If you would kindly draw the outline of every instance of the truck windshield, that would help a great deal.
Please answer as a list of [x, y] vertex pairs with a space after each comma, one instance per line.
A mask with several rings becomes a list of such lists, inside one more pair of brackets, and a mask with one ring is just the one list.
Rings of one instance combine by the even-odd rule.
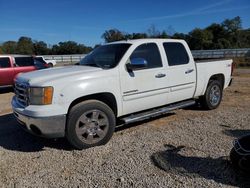
[[123, 56], [131, 45], [131, 44], [126, 43], [122, 43], [120, 44], [113, 44], [101, 46], [97, 48], [91, 53], [81, 60], [79, 64], [81, 65], [88, 66], [92, 66], [99, 67], [104, 69], [108, 69], [113, 68], [118, 64]]

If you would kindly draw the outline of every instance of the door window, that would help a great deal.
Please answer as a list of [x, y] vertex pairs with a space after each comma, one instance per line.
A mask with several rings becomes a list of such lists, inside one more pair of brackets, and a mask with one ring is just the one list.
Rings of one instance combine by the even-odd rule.
[[146, 43], [148, 44], [143, 44], [137, 47], [134, 51], [130, 57], [130, 63], [133, 58], [138, 59], [143, 59], [147, 61], [147, 66], [143, 69], [155, 68], [162, 67], [162, 62], [159, 50], [156, 44], [154, 43]]
[[0, 68], [7, 68], [11, 67], [10, 63], [10, 59], [7, 57], [1, 57], [0, 60]]
[[163, 44], [168, 61], [169, 66], [173, 66], [187, 64], [189, 63], [189, 57], [184, 46], [180, 43], [174, 42], [168, 42], [170, 43], [165, 43]]
[[15, 57], [15, 62], [16, 66], [20, 67], [29, 66], [34, 66], [34, 61], [33, 57]]

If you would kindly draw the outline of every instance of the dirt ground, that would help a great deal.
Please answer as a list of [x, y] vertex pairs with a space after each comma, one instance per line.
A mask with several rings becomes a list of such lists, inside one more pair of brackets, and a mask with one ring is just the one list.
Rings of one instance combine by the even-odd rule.
[[225, 90], [223, 100], [219, 108], [211, 111], [204, 111], [198, 107], [194, 107], [175, 111], [157, 118], [123, 127], [117, 129], [112, 139], [107, 145], [80, 151], [73, 150], [65, 139], [49, 140], [35, 137], [21, 130], [12, 114], [10, 102], [13, 94], [11, 89], [0, 89], [0, 187], [250, 187], [250, 183], [232, 170], [228, 156], [234, 139], [246, 134], [250, 134], [250, 69], [236, 70], [232, 86]]

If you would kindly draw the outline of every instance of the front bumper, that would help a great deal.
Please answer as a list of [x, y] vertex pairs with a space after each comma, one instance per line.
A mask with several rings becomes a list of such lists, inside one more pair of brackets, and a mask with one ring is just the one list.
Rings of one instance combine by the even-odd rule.
[[20, 112], [20, 108], [16, 102], [12, 100], [12, 106], [14, 114], [17, 120], [21, 125], [22, 128], [35, 135], [43, 137], [52, 138], [56, 138], [63, 137], [65, 136], [66, 116], [66, 115], [51, 116], [39, 117], [34, 117], [24, 114]]

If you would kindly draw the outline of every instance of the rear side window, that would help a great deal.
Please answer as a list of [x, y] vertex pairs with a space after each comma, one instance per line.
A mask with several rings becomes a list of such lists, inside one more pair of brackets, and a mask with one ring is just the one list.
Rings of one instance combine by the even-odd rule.
[[162, 62], [161, 58], [157, 45], [154, 43], [146, 43], [148, 44], [143, 44], [137, 47], [134, 51], [130, 57], [130, 60], [134, 58], [142, 58], [146, 60], [148, 64], [147, 68], [153, 68], [162, 67]]
[[187, 64], [189, 63], [189, 57], [184, 46], [180, 43], [174, 42], [168, 42], [170, 43], [165, 43], [163, 44], [168, 61], [169, 66], [173, 66]]
[[16, 65], [21, 67], [26, 66], [34, 66], [34, 61], [33, 57], [15, 57], [15, 61]]
[[10, 59], [7, 57], [4, 57], [0, 58], [0, 68], [6, 68], [11, 67], [10, 63]]

